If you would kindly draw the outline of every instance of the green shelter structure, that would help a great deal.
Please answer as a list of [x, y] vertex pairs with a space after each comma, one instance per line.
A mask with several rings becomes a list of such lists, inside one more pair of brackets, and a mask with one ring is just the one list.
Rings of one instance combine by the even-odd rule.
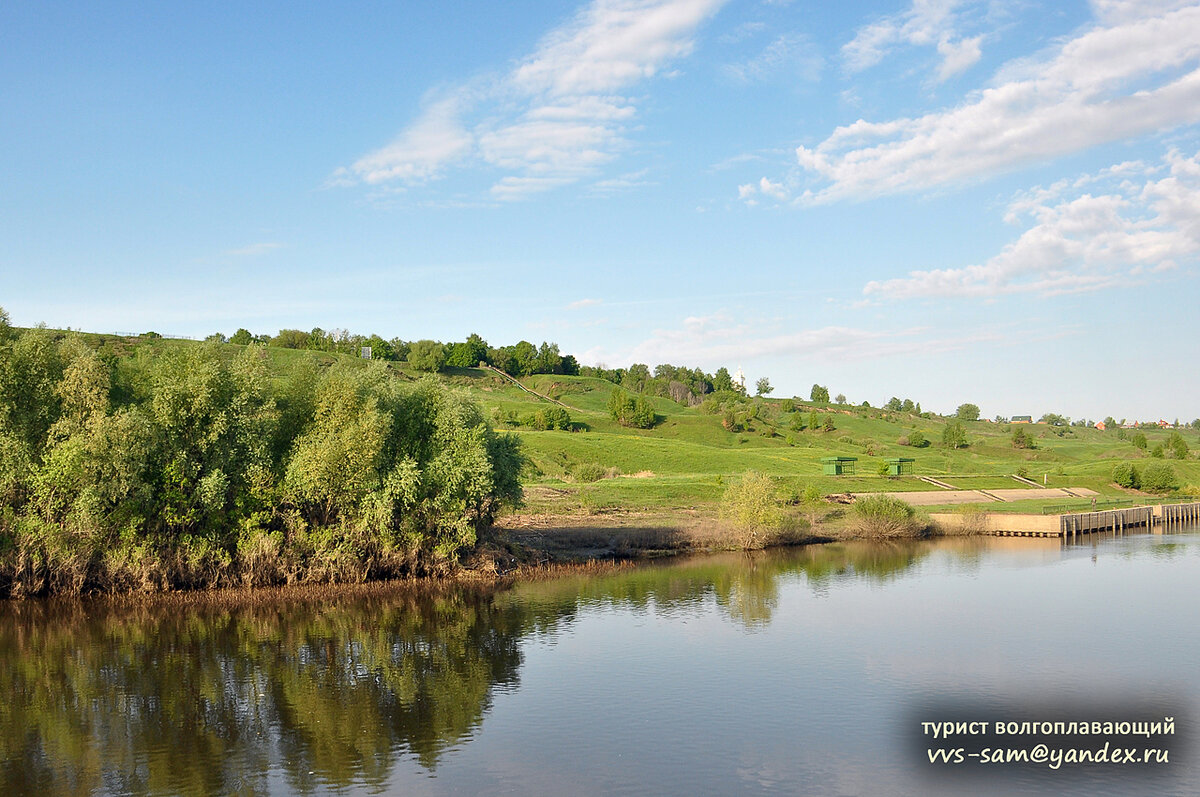
[[855, 469], [856, 457], [826, 457], [821, 459], [824, 475], [834, 475], [832, 476], [855, 474]]
[[915, 460], [911, 458], [899, 457], [901, 458], [890, 458], [886, 460], [889, 475], [897, 476], [904, 475], [909, 475], [913, 473], [913, 464]]

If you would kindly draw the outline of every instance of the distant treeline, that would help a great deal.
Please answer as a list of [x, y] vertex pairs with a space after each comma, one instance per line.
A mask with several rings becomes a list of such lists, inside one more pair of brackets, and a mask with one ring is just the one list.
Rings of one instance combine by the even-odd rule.
[[482, 362], [517, 377], [535, 374], [555, 374], [578, 375], [581, 367], [572, 355], [561, 355], [557, 344], [543, 342], [540, 347], [523, 340], [511, 346], [492, 347], [477, 334], [470, 335], [465, 341], [448, 343], [431, 340], [405, 341], [399, 338], [387, 340], [376, 334], [364, 336], [337, 329], [329, 331], [315, 328], [308, 332], [294, 329], [282, 329], [276, 336], [254, 335], [244, 328], [227, 338], [219, 334], [211, 335], [207, 340], [245, 345], [253, 343], [267, 344], [279, 347], [358, 355], [364, 347], [370, 347], [372, 359], [407, 363], [417, 370], [436, 372], [449, 367], [465, 368], [476, 367]]
[[474, 404], [431, 380], [403, 384], [385, 365], [319, 367], [314, 360], [301, 360], [285, 373], [272, 373], [266, 349], [252, 345], [233, 357], [219, 346], [142, 344], [129, 356], [100, 355], [79, 336], [38, 329], [17, 332], [0, 309], [0, 596], [115, 589], [161, 589], [307, 581], [347, 581], [440, 571], [475, 542], [477, 528], [490, 522], [501, 505], [519, 503], [522, 457], [516, 436], [494, 433]]
[[364, 347], [371, 347], [371, 358], [406, 363], [418, 371], [437, 372], [449, 368], [469, 368], [484, 363], [516, 377], [544, 374], [581, 375], [604, 379], [634, 393], [665, 397], [682, 403], [696, 405], [707, 394], [724, 391], [745, 393], [745, 387], [734, 382], [727, 368], [721, 367], [713, 375], [698, 369], [662, 364], [653, 367], [639, 363], [623, 368], [581, 366], [573, 355], [561, 353], [557, 343], [542, 342], [540, 346], [524, 340], [510, 346], [492, 347], [478, 334], [470, 334], [465, 341], [445, 343], [432, 340], [405, 341], [399, 338], [387, 340], [376, 334], [364, 336], [337, 329], [328, 331], [315, 327], [308, 332], [295, 329], [283, 329], [275, 336], [255, 335], [243, 328], [227, 339], [221, 333], [210, 336], [207, 340], [245, 345], [256, 343], [288, 348], [358, 355]]

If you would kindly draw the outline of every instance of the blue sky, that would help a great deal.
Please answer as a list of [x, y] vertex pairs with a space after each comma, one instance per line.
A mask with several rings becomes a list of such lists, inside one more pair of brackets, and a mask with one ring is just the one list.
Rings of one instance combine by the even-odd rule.
[[1176, 2], [1102, 0], [1086, 3], [938, 0], [841, 4], [778, 0], [598, 0], [577, 4], [515, 0], [505, 3], [10, 3], [0, 7], [0, 299], [16, 324], [191, 335], [321, 327], [412, 339], [460, 340], [475, 331], [494, 345], [549, 339], [587, 364], [672, 363], [769, 377], [777, 395], [805, 395], [815, 381], [858, 402], [908, 396], [939, 412], [973, 401], [985, 414], [1190, 419], [1200, 415], [1197, 255], [1200, 251], [1200, 5]]

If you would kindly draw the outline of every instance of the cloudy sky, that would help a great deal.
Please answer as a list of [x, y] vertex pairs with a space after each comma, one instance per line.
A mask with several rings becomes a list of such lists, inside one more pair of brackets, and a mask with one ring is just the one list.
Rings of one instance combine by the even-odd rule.
[[17, 324], [189, 335], [335, 326], [390, 337], [458, 340], [475, 331], [494, 344], [550, 340], [588, 364], [670, 363], [768, 376], [779, 395], [806, 395], [814, 382], [876, 405], [897, 394], [944, 412], [971, 400], [986, 414], [1191, 419], [1200, 415], [1200, 281], [1200, 5], [1165, 0], [824, 2], [789, 0], [632, 0], [399, 3], [220, 3], [10, 3], [0, 6], [0, 301]]

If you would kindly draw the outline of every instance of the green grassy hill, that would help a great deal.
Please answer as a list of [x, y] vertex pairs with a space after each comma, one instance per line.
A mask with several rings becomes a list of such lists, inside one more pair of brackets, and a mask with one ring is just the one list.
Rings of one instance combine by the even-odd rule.
[[[785, 494], [813, 483], [824, 493], [936, 489], [916, 477], [930, 475], [965, 489], [1020, 488], [1010, 474], [1021, 473], [1039, 484], [1092, 488], [1108, 499], [1132, 495], [1111, 482], [1112, 465], [1119, 460], [1150, 462], [1148, 451], [1165, 442], [1173, 429], [1143, 429], [1149, 449], [1138, 449], [1117, 431], [1078, 427], [1024, 426], [1037, 445], [1032, 451], [1012, 447], [1012, 426], [983, 421], [965, 422], [968, 446], [953, 450], [942, 443], [943, 431], [955, 419], [832, 404], [818, 405], [796, 399], [750, 399], [738, 407], [743, 428], [730, 431], [722, 414], [704, 406], [685, 406], [667, 398], [651, 397], [658, 422], [650, 429], [625, 428], [611, 419], [606, 406], [614, 385], [598, 378], [538, 374], [521, 381], [528, 389], [554, 399], [567, 407], [573, 431], [535, 431], [520, 422], [551, 405], [484, 368], [449, 369], [435, 377], [471, 395], [498, 427], [517, 431], [530, 463], [525, 474], [527, 512], [592, 513], [614, 509], [661, 510], [714, 505], [730, 479], [751, 469], [771, 474]], [[174, 346], [202, 345], [191, 341], [86, 335], [86, 339], [119, 367], [133, 367], [137, 359]], [[308, 362], [324, 368], [338, 361], [368, 364], [347, 355], [268, 347], [269, 358], [277, 376]], [[1200, 485], [1200, 431], [1180, 429], [1191, 451], [1187, 460], [1167, 459], [1176, 471], [1180, 486]], [[857, 456], [856, 476], [822, 476], [821, 457]], [[914, 458], [914, 477], [888, 478], [879, 475], [880, 466], [891, 457]], [[387, 364], [397, 379], [414, 380], [426, 376], [402, 363]], [[930, 444], [920, 449], [897, 442], [917, 430]], [[830, 418], [834, 429], [803, 429], [814, 411], [822, 422]], [[222, 349], [231, 359], [242, 347], [225, 343]]]

